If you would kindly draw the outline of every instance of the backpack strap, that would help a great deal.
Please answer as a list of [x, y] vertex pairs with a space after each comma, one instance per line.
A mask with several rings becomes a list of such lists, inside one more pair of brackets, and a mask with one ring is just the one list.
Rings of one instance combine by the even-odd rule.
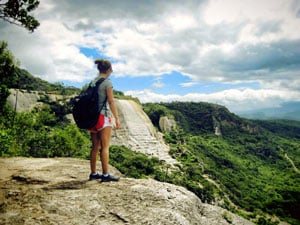
[[99, 79], [95, 84], [95, 85], [97, 89], [97, 91], [100, 85], [106, 78], [103, 78], [103, 77]]

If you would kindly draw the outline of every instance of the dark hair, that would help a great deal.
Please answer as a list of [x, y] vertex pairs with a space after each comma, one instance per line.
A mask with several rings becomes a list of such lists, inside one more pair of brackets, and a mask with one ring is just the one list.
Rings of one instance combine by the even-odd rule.
[[97, 67], [100, 73], [104, 73], [109, 69], [111, 69], [112, 65], [111, 67], [111, 62], [108, 60], [101, 59], [97, 59], [96, 61], [95, 59], [95, 64], [97, 64]]

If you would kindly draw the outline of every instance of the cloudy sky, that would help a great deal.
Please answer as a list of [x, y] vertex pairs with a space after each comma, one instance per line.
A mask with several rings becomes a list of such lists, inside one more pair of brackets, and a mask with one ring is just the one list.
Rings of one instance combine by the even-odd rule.
[[276, 107], [288, 101], [300, 101], [300, 0], [189, 0], [183, 1], [143, 0], [88, 0], [84, 1], [74, 0], [43, 0], [33, 14], [42, 23], [34, 33], [30, 33], [25, 29], [0, 21], [0, 37], [7, 42], [10, 49], [23, 68], [27, 69], [33, 75], [52, 82], [62, 82], [66, 85], [81, 87], [97, 75], [97, 71], [93, 62], [94, 58], [106, 58], [112, 60], [114, 72], [111, 77], [115, 89], [139, 98], [141, 102], [180, 101], [204, 101], [224, 105], [234, 112], [267, 107]]

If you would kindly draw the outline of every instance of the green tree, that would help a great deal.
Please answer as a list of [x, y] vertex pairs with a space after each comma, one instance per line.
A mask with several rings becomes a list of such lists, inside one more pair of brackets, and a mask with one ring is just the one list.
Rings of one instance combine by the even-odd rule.
[[156, 103], [148, 103], [143, 105], [143, 109], [147, 114], [152, 122], [154, 126], [159, 127], [159, 120], [161, 116], [169, 115], [168, 114], [168, 109], [166, 107]]
[[37, 8], [39, 4], [39, 0], [8, 0], [4, 3], [0, 3], [0, 18], [8, 22], [16, 25], [25, 27], [27, 29], [31, 32], [33, 32], [40, 24], [33, 16], [29, 15], [30, 12]]
[[1, 40], [0, 45], [0, 115], [2, 114], [5, 107], [6, 100], [9, 95], [8, 84], [14, 80], [15, 80], [14, 74], [16, 62], [13, 56], [9, 50], [7, 48], [7, 43]]

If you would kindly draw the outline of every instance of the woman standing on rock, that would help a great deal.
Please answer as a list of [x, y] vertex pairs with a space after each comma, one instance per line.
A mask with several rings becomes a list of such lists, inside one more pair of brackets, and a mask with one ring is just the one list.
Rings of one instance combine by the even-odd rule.
[[[112, 122], [111, 113], [112, 113], [115, 119], [116, 129], [120, 128], [120, 124], [118, 116], [117, 108], [114, 101], [112, 81], [108, 78], [113, 71], [110, 61], [101, 59], [95, 61], [99, 72], [99, 76], [92, 82], [95, 83], [102, 78], [106, 79], [101, 83], [98, 90], [99, 98], [98, 106], [104, 106], [101, 111], [98, 120], [97, 124], [89, 130], [91, 134], [92, 148], [90, 155], [90, 163], [91, 173], [88, 179], [92, 180], [101, 179], [102, 182], [114, 181], [118, 181], [119, 177], [111, 176], [108, 171], [109, 159], [109, 149], [113, 123]], [[100, 156], [102, 168], [102, 176], [98, 173], [96, 168], [97, 158], [100, 149]]]

